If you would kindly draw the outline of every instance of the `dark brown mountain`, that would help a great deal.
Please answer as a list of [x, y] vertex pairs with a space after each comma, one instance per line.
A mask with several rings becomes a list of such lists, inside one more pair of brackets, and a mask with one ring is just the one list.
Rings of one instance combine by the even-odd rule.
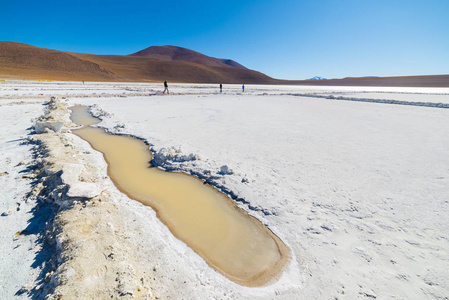
[[80, 58], [70, 53], [36, 47], [24, 44], [12, 42], [0, 42], [0, 75], [6, 75], [6, 77], [14, 77], [24, 79], [49, 79], [72, 80], [83, 80], [83, 78], [95, 80], [114, 80], [117, 76], [112, 72], [103, 68], [97, 64]]
[[173, 82], [208, 83], [282, 84], [301, 85], [370, 86], [438, 87], [449, 87], [449, 75], [390, 77], [354, 78], [310, 81], [312, 80], [295, 81], [275, 79], [256, 71], [247, 69], [235, 61], [210, 57], [188, 49], [173, 46], [151, 47], [130, 55], [98, 55], [66, 52], [41, 48], [14, 42], [0, 42], [0, 78], [33, 79], [104, 81], [127, 81], [158, 82], [166, 80]]
[[[20, 43], [10, 42], [0, 42], [0, 77], [28, 79], [75, 80], [98, 81], [147, 81], [147, 82], [168, 80], [172, 82], [215, 83], [275, 83], [276, 80], [259, 72], [247, 69], [237, 63], [230, 60], [222, 61], [184, 48], [172, 47], [161, 47], [159, 53], [149, 53], [145, 55], [144, 49], [140, 54], [128, 55], [98, 55], [66, 52], [36, 47]], [[150, 52], [154, 52], [152, 48]]]
[[136, 56], [159, 59], [167, 60], [182, 61], [195, 63], [207, 66], [220, 67], [231, 67], [235, 68], [246, 69], [245, 67], [238, 63], [232, 60], [228, 59], [220, 59], [208, 56], [192, 50], [180, 47], [174, 46], [152, 46], [135, 53], [129, 56]]

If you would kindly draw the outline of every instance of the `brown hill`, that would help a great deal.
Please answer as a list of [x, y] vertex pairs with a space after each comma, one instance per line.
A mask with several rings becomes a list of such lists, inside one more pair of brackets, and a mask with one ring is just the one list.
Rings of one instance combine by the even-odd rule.
[[449, 87], [449, 75], [390, 77], [353, 78], [312, 81], [308, 80], [296, 81], [275, 79], [256, 71], [247, 69], [234, 61], [210, 57], [188, 49], [173, 46], [151, 47], [130, 55], [98, 55], [66, 52], [41, 48], [14, 42], [0, 42], [0, 78], [35, 79], [103, 81], [142, 81], [147, 82], [167, 80], [171, 82], [212, 83], [283, 84], [300, 85], [355, 86], [393, 86], [416, 87]]
[[219, 59], [205, 55], [195, 51], [188, 49], [180, 47], [174, 46], [152, 46], [135, 53], [129, 56], [136, 56], [159, 59], [168, 60], [182, 61], [195, 63], [207, 66], [220, 67], [232, 67], [236, 68], [247, 69], [239, 63], [229, 59]]
[[[259, 72], [243, 68], [234, 67], [224, 63], [217, 59], [200, 54], [191, 56], [193, 61], [179, 60], [178, 58], [189, 59], [189, 55], [177, 56], [172, 61], [162, 57], [157, 58], [140, 55], [98, 55], [66, 52], [41, 48], [14, 42], [0, 42], [0, 77], [13, 77], [23, 79], [79, 80], [98, 81], [159, 81], [168, 80], [174, 82], [213, 83], [273, 83], [277, 81]], [[185, 53], [197, 52], [185, 49]], [[200, 60], [194, 59], [199, 56]]]
[[69, 53], [41, 48], [19, 43], [11, 42], [0, 42], [0, 74], [10, 77], [14, 77], [26, 79], [48, 79], [71, 80], [83, 80], [84, 78], [92, 80], [103, 80], [107, 81], [116, 79], [115, 73], [102, 68], [99, 64], [81, 59]]
[[218, 67], [203, 65], [191, 62], [160, 59], [135, 56], [103, 55], [79, 54], [74, 54], [79, 58], [96, 63], [108, 70], [112, 71], [118, 76], [118, 80], [127, 81], [160, 81], [167, 80], [173, 82], [208, 83], [275, 83], [276, 80], [256, 71], [245, 69], [240, 69], [229, 67]]

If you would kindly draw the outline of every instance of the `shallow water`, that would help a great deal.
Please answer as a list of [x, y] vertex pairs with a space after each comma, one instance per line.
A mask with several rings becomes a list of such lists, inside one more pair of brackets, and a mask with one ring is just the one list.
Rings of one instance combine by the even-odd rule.
[[76, 105], [70, 108], [72, 110], [71, 119], [75, 124], [83, 126], [88, 126], [100, 123], [102, 121], [97, 118], [93, 117], [87, 110], [87, 106]]
[[[108, 164], [108, 173], [118, 188], [132, 198], [155, 209], [159, 218], [173, 233], [207, 261], [213, 267], [235, 282], [249, 286], [260, 286], [270, 281], [280, 272], [288, 257], [288, 252], [284, 244], [268, 228], [239, 208], [225, 195], [195, 177], [181, 173], [167, 172], [151, 166], [152, 155], [147, 145], [142, 141], [132, 137], [109, 134], [100, 128], [88, 126], [72, 132], [90, 143], [95, 150], [102, 152]], [[72, 121], [80, 125], [90, 125], [100, 122], [89, 114], [87, 107], [73, 107]]]

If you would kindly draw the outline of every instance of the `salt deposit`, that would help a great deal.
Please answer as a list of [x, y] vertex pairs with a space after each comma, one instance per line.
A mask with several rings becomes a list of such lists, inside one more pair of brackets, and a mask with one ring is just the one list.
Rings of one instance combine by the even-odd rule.
[[[19, 182], [21, 167], [12, 167], [23, 161], [33, 162], [30, 152], [31, 146], [17, 146], [13, 141], [30, 133], [30, 118], [14, 120], [26, 112], [36, 118], [43, 102], [54, 96], [69, 104], [95, 105], [92, 112], [103, 119], [100, 125], [110, 131], [139, 137], [150, 142], [153, 153], [163, 153], [157, 164], [166, 169], [194, 174], [231, 196], [240, 206], [265, 224], [286, 243], [292, 254], [292, 260], [278, 279], [265, 287], [251, 288], [239, 286], [212, 269], [194, 252], [170, 233], [150, 209], [132, 201], [115, 188], [106, 175], [105, 161], [89, 145], [69, 133], [46, 132], [54, 159], [72, 157], [61, 164], [74, 163], [83, 164], [82, 176], [90, 180], [96, 178], [104, 192], [89, 200], [57, 197], [68, 197], [58, 185], [50, 185], [54, 201], [72, 203], [57, 217], [58, 243], [68, 253], [60, 252], [61, 265], [44, 272], [49, 281], [39, 283], [53, 295], [64, 294], [78, 290], [88, 295], [122, 295], [126, 297], [224, 299], [448, 299], [449, 222], [446, 217], [449, 212], [449, 159], [447, 155], [449, 144], [448, 108], [351, 101], [292, 95], [301, 94], [438, 103], [449, 103], [449, 89], [386, 88], [246, 86], [245, 95], [240, 94], [240, 85], [224, 86], [224, 94], [219, 94], [217, 85], [170, 85], [171, 96], [157, 95], [163, 88], [161, 84], [107, 83], [88, 83], [84, 88], [77, 83], [1, 82], [0, 110], [5, 130], [1, 142], [5, 176], [0, 176], [0, 182], [7, 179], [1, 212], [12, 212], [1, 218], [2, 245], [10, 245], [1, 253], [7, 253], [8, 259], [3, 261], [1, 281], [3, 298], [9, 299], [20, 290], [23, 298], [36, 286], [31, 265], [36, 250], [29, 246], [13, 249], [17, 244], [13, 234], [26, 228], [26, 217], [21, 217], [19, 226], [13, 212], [18, 201], [26, 208], [24, 200], [10, 200], [26, 196], [30, 186]], [[14, 270], [20, 265], [19, 277], [3, 270]], [[22, 237], [34, 238], [33, 234]]]

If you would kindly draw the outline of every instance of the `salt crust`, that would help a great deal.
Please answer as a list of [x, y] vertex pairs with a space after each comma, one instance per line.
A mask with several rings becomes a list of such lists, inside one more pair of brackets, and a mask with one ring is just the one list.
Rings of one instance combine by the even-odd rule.
[[[191, 162], [204, 169], [204, 174], [231, 187], [240, 194], [250, 195], [248, 206], [268, 208], [275, 214], [267, 216], [267, 222], [277, 221], [277, 230], [303, 260], [293, 262], [277, 282], [265, 288], [247, 290], [231, 284], [208, 272], [207, 266], [194, 263], [196, 256], [173, 239], [163, 226], [159, 228], [153, 212], [131, 201], [110, 187], [100, 195], [101, 201], [65, 197], [64, 185], [60, 183], [61, 168], [52, 167], [56, 162], [46, 158], [45, 147], [40, 147], [42, 157], [34, 160], [44, 176], [38, 180], [47, 185], [40, 196], [56, 203], [70, 203], [49, 227], [48, 240], [57, 235], [57, 264], [66, 264], [65, 276], [71, 280], [82, 278], [78, 267], [70, 267], [67, 257], [77, 257], [78, 246], [80, 256], [72, 262], [82, 262], [81, 257], [93, 240], [87, 238], [85, 224], [94, 224], [94, 231], [105, 226], [113, 231], [103, 231], [115, 238], [124, 237], [120, 245], [132, 239], [137, 252], [125, 247], [108, 253], [98, 248], [98, 253], [117, 258], [121, 250], [130, 253], [123, 261], [130, 263], [135, 257], [150, 270], [152, 293], [163, 298], [231, 299], [276, 298], [283, 299], [372, 298], [445, 299], [447, 284], [442, 278], [447, 277], [447, 233], [447, 224], [439, 215], [446, 215], [447, 209], [446, 201], [439, 195], [447, 195], [447, 189], [442, 184], [447, 176], [447, 159], [439, 153], [446, 148], [445, 127], [439, 125], [447, 111], [441, 109], [362, 103], [296, 97], [287, 105], [300, 108], [294, 114], [300, 114], [299, 124], [311, 124], [306, 131], [298, 131], [295, 136], [303, 142], [296, 145], [297, 177], [302, 184], [294, 184], [282, 169], [285, 146], [271, 136], [268, 142], [278, 148], [275, 152], [278, 164], [264, 165], [264, 160], [256, 162], [264, 171], [251, 171], [231, 155], [211, 167], [208, 153], [198, 152], [203, 160]], [[91, 104], [94, 100], [105, 110], [116, 113], [111, 128], [119, 123], [126, 124], [126, 134], [136, 134], [155, 142], [159, 148], [180, 144], [193, 154], [192, 144], [181, 140], [182, 135], [174, 135], [174, 141], [170, 140], [171, 133], [157, 128], [148, 133], [148, 126], [139, 132], [138, 119], [125, 119], [113, 110], [113, 99], [75, 99], [79, 103]], [[52, 149], [52, 155], [75, 148], [78, 155], [71, 163], [80, 163], [80, 156], [87, 160], [83, 165], [92, 172], [90, 165], [98, 169], [100, 179], [105, 176], [105, 166], [98, 154], [91, 162], [91, 149], [81, 141], [68, 135], [45, 132], [41, 136]], [[172, 117], [173, 109], [186, 103], [195, 108], [195, 99], [183, 99], [177, 103], [173, 97], [162, 97], [151, 100], [155, 105], [144, 106], [152, 118], [164, 125], [163, 118]], [[441, 94], [443, 101], [424, 99], [417, 89], [398, 89], [404, 91], [398, 99], [439, 102], [448, 101], [446, 90], [424, 89], [429, 98]], [[57, 286], [70, 297], [68, 286], [77, 282], [59, 284], [64, 272], [62, 267], [46, 274], [46, 286]], [[72, 219], [72, 228], [62, 215], [75, 209], [90, 216], [86, 219], [79, 215]], [[262, 97], [253, 102], [251, 96], [245, 96], [242, 101], [264, 107], [269, 101]], [[235, 170], [233, 175], [217, 176], [224, 162]], [[95, 248], [90, 248], [91, 257], [82, 263], [101, 262], [104, 257], [98, 256]], [[266, 177], [277, 184], [266, 189], [259, 183]], [[287, 87], [259, 87], [268, 94]], [[56, 136], [63, 147], [54, 147], [50, 141]], [[123, 280], [120, 286], [122, 292], [132, 289]], [[275, 98], [281, 108], [289, 97]], [[374, 141], [358, 141], [361, 132]], [[265, 192], [274, 201], [272, 207], [263, 198]], [[118, 283], [109, 295], [120, 296]], [[226, 99], [222, 97], [203, 107], [207, 108]], [[396, 96], [394, 89], [376, 88], [387, 91], [387, 95]], [[106, 295], [103, 285], [97, 285], [99, 295]], [[130, 107], [140, 103], [135, 99], [127, 99]], [[119, 207], [118, 212], [105, 203], [110, 201]], [[333, 141], [333, 135], [338, 141], [328, 147], [323, 141]], [[335, 95], [335, 90], [344, 88], [328, 87], [329, 93]], [[178, 119], [196, 111], [187, 109]], [[353, 179], [347, 170], [363, 176]], [[349, 140], [339, 132], [344, 129], [350, 136]], [[293, 270], [305, 270], [296, 278]], [[323, 153], [312, 143], [327, 148]], [[4, 105], [27, 105], [21, 101]], [[381, 159], [388, 155], [393, 158], [384, 163]], [[149, 221], [152, 226], [146, 231], [142, 229]], [[381, 177], [388, 180], [388, 184], [381, 185]], [[91, 276], [84, 276], [85, 284], [90, 282]], [[350, 160], [344, 160], [347, 151], [351, 154]], [[172, 111], [165, 114], [164, 107], [171, 107]], [[325, 126], [330, 124], [335, 131], [326, 130]], [[279, 137], [290, 137], [288, 130]], [[193, 165], [186, 166], [178, 165], [188, 171]], [[48, 292], [47, 298], [55, 297], [55, 293]], [[439, 165], [435, 164], [432, 156], [440, 160]], [[332, 160], [328, 160], [326, 154], [332, 152]], [[179, 90], [187, 88], [191, 85], [180, 85]], [[422, 176], [415, 175], [415, 170], [421, 170]], [[82, 229], [83, 234], [75, 234], [76, 229]], [[263, 151], [251, 155], [259, 158]], [[333, 114], [326, 114], [326, 109], [332, 109]], [[398, 124], [407, 124], [409, 131]], [[422, 155], [432, 148], [432, 154]], [[112, 216], [127, 216], [118, 220]], [[365, 150], [369, 159], [363, 160]], [[62, 232], [74, 239], [64, 238]], [[370, 149], [377, 144], [384, 147]], [[404, 161], [412, 162], [404, 168]], [[370, 181], [362, 181], [369, 174]], [[228, 153], [235, 155], [231, 146]], [[216, 157], [218, 149], [212, 148]], [[91, 223], [98, 218], [99, 224]], [[94, 214], [93, 206], [99, 210]], [[345, 125], [337, 124], [340, 119]], [[283, 191], [294, 190], [289, 194]], [[209, 167], [203, 168], [207, 161]]]
[[92, 198], [99, 195], [104, 189], [96, 183], [84, 182], [79, 182], [79, 176], [83, 170], [84, 166], [80, 164], [65, 164], [62, 168], [62, 173], [61, 178], [63, 183], [68, 185], [69, 189], [66, 195], [70, 197], [87, 198]]
[[[46, 130], [32, 139], [40, 145], [37, 159], [41, 162], [36, 175], [39, 181], [32, 193], [45, 201], [58, 205], [55, 218], [47, 224], [44, 238], [48, 241], [46, 247], [53, 249], [54, 253], [42, 275], [45, 280], [34, 286], [22, 288], [38, 298], [58, 299], [62, 296], [69, 299], [84, 298], [157, 299], [157, 297], [209, 299], [239, 299], [243, 298], [264, 299], [282, 291], [290, 294], [293, 286], [301, 285], [304, 280], [303, 274], [298, 273], [298, 261], [294, 257], [279, 278], [265, 286], [257, 288], [247, 288], [234, 283], [207, 265], [205, 261], [183, 243], [175, 238], [165, 226], [157, 219], [154, 211], [128, 198], [117, 189], [106, 175], [107, 166], [101, 154], [91, 149], [89, 144], [65, 130], [60, 133]], [[66, 120], [69, 113], [66, 104], [56, 101], [42, 118], [55, 119], [57, 115]], [[85, 191], [75, 190], [70, 197], [70, 189], [79, 184], [81, 179], [87, 183], [95, 182], [102, 192], [91, 198]], [[70, 128], [74, 125], [67, 120], [64, 125]], [[173, 290], [173, 286], [183, 286], [183, 288]]]

